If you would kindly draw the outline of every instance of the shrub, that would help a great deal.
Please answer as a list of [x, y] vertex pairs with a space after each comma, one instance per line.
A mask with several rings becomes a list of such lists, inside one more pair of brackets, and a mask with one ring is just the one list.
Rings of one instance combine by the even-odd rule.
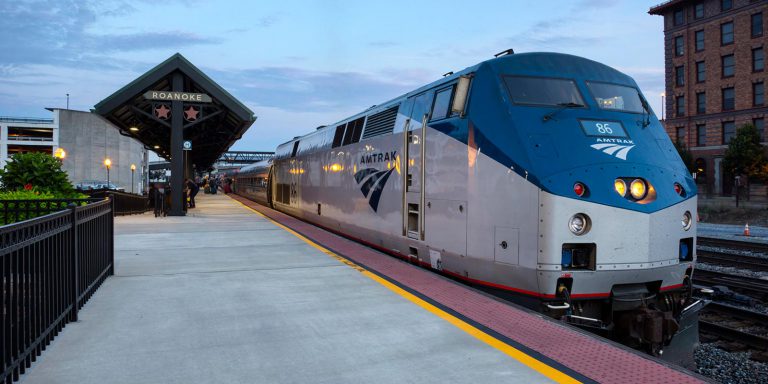
[[[33, 218], [66, 209], [68, 204], [66, 201], [51, 201], [51, 199], [61, 199], [61, 196], [56, 196], [49, 192], [41, 192], [33, 190], [21, 190], [19, 191], [12, 191], [0, 192], [0, 225], [5, 225]], [[77, 193], [66, 197], [68, 199], [76, 199], [87, 198], [89, 196]], [[86, 203], [78, 203], [82, 205]]]
[[4, 169], [0, 169], [0, 181], [3, 191], [35, 190], [39, 192], [44, 192], [53, 194], [60, 198], [67, 198], [75, 195], [75, 191], [66, 174], [61, 168], [61, 161], [47, 153], [19, 153], [12, 156], [9, 160]]

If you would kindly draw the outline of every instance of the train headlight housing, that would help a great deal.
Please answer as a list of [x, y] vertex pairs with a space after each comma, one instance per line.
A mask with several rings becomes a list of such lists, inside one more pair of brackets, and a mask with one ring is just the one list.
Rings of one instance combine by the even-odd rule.
[[568, 223], [568, 227], [570, 231], [574, 234], [578, 236], [582, 235], [588, 232], [591, 225], [590, 220], [588, 216], [582, 213], [577, 213], [570, 218]]
[[631, 182], [630, 187], [630, 193], [633, 198], [637, 200], [642, 200], [646, 196], [647, 192], [647, 186], [645, 181], [641, 179], [636, 179]]
[[626, 183], [624, 180], [620, 179], [616, 179], [614, 182], [614, 186], [616, 191], [620, 196], [625, 197], [626, 197], [627, 188]]
[[683, 216], [682, 219], [682, 223], [681, 221], [684, 230], [687, 231], [691, 228], [692, 224], [692, 216], [690, 212], [686, 211]]

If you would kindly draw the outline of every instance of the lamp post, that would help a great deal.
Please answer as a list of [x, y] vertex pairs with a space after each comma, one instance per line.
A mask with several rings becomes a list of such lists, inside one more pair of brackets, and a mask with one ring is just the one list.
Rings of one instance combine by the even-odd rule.
[[134, 193], [134, 174], [136, 169], [136, 165], [135, 164], [131, 164], [130, 169], [131, 169], [132, 177], [131, 189], [131, 193]]
[[111, 163], [112, 165], [111, 159], [107, 158], [104, 160], [104, 164], [106, 168], [107, 172], [107, 187], [109, 190], [110, 178], [110, 173]]
[[664, 120], [665, 105], [664, 102], [665, 96], [665, 92], [660, 93], [662, 106], [661, 111], [661, 120]]

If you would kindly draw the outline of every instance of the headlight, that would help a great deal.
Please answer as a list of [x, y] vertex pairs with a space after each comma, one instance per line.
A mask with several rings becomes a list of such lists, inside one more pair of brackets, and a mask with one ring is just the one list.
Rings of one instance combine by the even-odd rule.
[[569, 229], [573, 234], [577, 235], [582, 235], [588, 232], [590, 225], [590, 221], [588, 216], [581, 213], [577, 213], [570, 218], [568, 225]]
[[682, 221], [682, 225], [684, 230], [687, 231], [691, 228], [692, 224], [692, 216], [690, 212], [686, 211], [683, 216]]
[[616, 179], [614, 183], [614, 186], [616, 191], [620, 196], [625, 197], [626, 195], [626, 183], [621, 179]]
[[630, 192], [633, 198], [637, 200], [641, 200], [646, 196], [647, 192], [647, 187], [645, 181], [641, 179], [636, 179], [631, 182], [630, 187]]

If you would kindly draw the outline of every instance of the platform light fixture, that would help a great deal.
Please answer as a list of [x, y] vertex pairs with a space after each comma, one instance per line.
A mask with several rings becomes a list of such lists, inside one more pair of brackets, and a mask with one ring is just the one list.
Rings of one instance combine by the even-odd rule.
[[107, 157], [106, 159], [105, 157], [104, 164], [105, 165], [107, 172], [107, 188], [109, 188], [110, 178], [110, 170], [112, 163], [111, 159]]
[[53, 155], [55, 157], [59, 159], [60, 160], [64, 160], [65, 158], [67, 153], [66, 152], [63, 148], [59, 147], [60, 148], [57, 148]]
[[132, 132], [138, 132], [139, 130], [139, 128], [135, 126], [133, 126], [128, 129]]
[[136, 169], [136, 165], [135, 164], [131, 164], [130, 167], [132, 176], [131, 181], [131, 193], [134, 193], [134, 174]]

